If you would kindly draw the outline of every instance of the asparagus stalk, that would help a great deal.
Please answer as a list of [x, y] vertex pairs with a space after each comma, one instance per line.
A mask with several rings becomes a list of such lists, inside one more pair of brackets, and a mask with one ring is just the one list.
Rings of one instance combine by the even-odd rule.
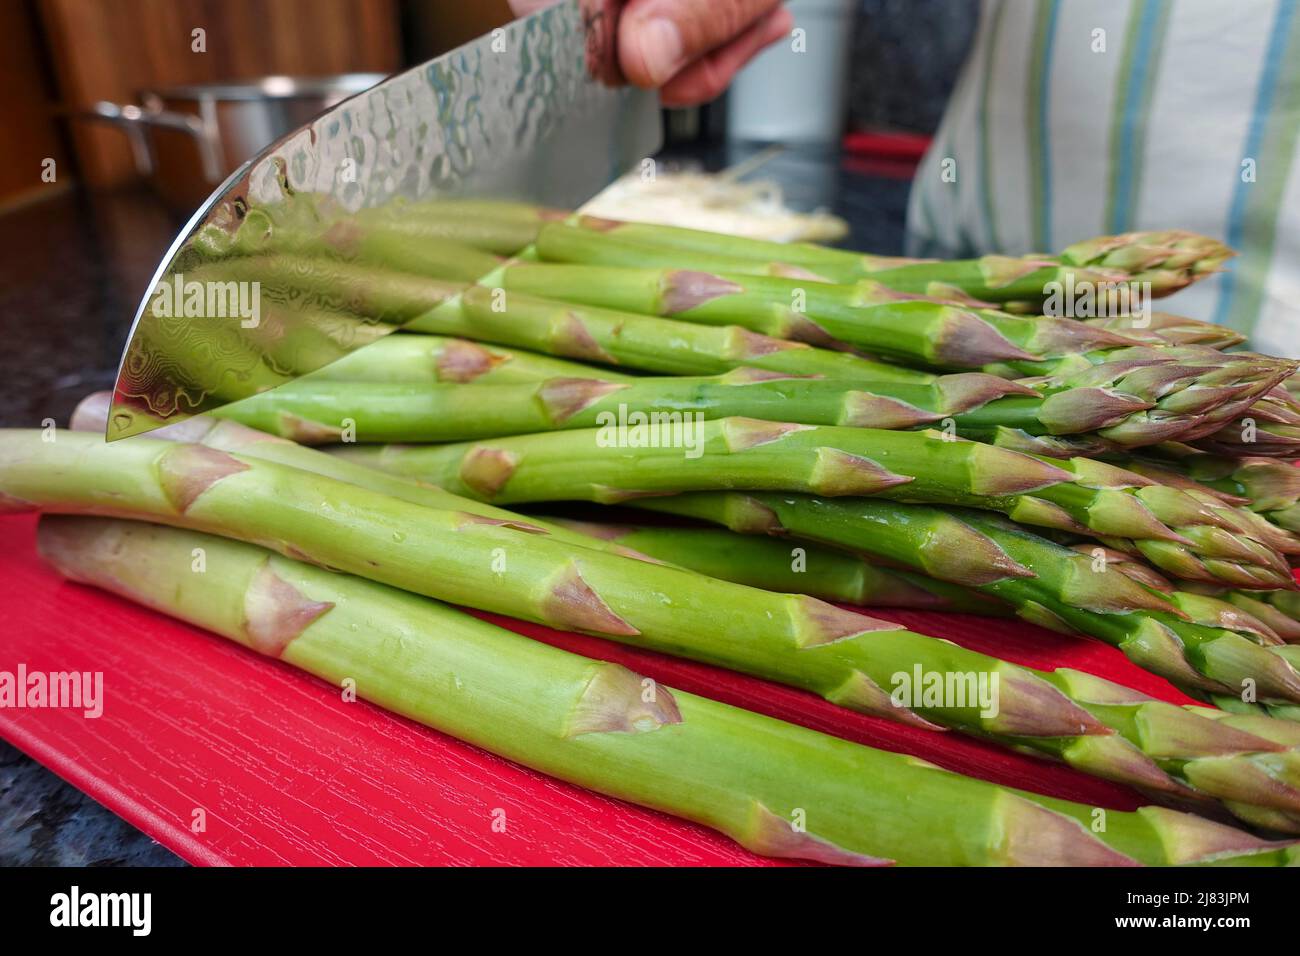
[[837, 351], [758, 334], [739, 326], [709, 326], [569, 304], [511, 292], [503, 298], [484, 286], [467, 288], [459, 302], [440, 307], [418, 317], [406, 327], [410, 331], [449, 335], [529, 349], [551, 355], [669, 375], [711, 375], [744, 366], [795, 375], [818, 375], [838, 379], [929, 383], [938, 376]]
[[[977, 372], [940, 376], [928, 383], [825, 380], [793, 377], [758, 369], [738, 369], [718, 377], [628, 378], [570, 365], [565, 375], [540, 381], [524, 377], [546, 368], [541, 359], [528, 359], [502, 374], [521, 383], [482, 387], [493, 378], [475, 377], [473, 386], [350, 382], [355, 356], [329, 367], [326, 377], [312, 376], [220, 409], [219, 414], [286, 437], [317, 444], [339, 434], [344, 420], [353, 422], [357, 442], [454, 441], [542, 431], [595, 427], [609, 415], [699, 414], [710, 419], [735, 416], [809, 424], [900, 429], [942, 422], [951, 433], [978, 440], [1011, 428], [1022, 435], [1092, 437], [1108, 448], [1155, 443], [1202, 421], [1200, 416], [1147, 412], [1156, 403], [1105, 385], [1055, 390], [1045, 382], [1034, 388]], [[493, 371], [491, 356], [460, 345], [442, 355], [461, 364], [439, 374], [476, 374]], [[415, 378], [398, 368], [397, 378]], [[384, 347], [381, 359], [397, 350]]]
[[620, 431], [615, 422], [596, 429], [514, 436], [475, 443], [434, 446], [339, 446], [337, 453], [353, 460], [446, 487], [456, 493], [501, 504], [572, 499], [610, 503], [650, 495], [721, 489], [776, 490], [838, 496], [874, 495], [895, 500], [969, 506], [999, 511], [1020, 522], [1098, 537], [1113, 546], [1135, 548], [1159, 566], [1174, 568], [1180, 577], [1248, 588], [1295, 587], [1286, 558], [1189, 496], [1117, 468], [1084, 459], [1053, 463], [969, 441], [949, 440], [940, 433], [798, 425], [735, 418], [699, 422], [680, 416], [666, 423], [631, 423]]
[[[346, 575], [334, 574], [242, 544], [189, 532], [101, 519], [43, 519], [40, 532], [41, 553], [65, 575], [147, 604], [333, 682], [354, 679], [362, 696], [395, 712], [553, 776], [716, 828], [757, 853], [841, 864], [1157, 864], [1190, 863], [1281, 865], [1292, 863], [1295, 849], [1177, 812], [1148, 807], [1133, 813], [1108, 812], [1101, 832], [1089, 832], [1093, 808], [1002, 788], [945, 771], [911, 757], [877, 751], [659, 685], [616, 664], [594, 661], [520, 637], [442, 605]], [[190, 554], [199, 546], [209, 555], [205, 574], [190, 574]], [[450, 696], [437, 690], [451, 683], [466, 692]], [[807, 827], [791, 825], [800, 810]]]
[[952, 370], [973, 370], [998, 362], [1038, 362], [1101, 349], [1141, 345], [1139, 341], [1071, 320], [1023, 318], [991, 310], [952, 305], [897, 293], [877, 284], [835, 285], [788, 278], [690, 270], [518, 263], [503, 268], [484, 283], [499, 277], [506, 292], [517, 292], [641, 314], [673, 317], [713, 325], [736, 324], [764, 334], [823, 346], [859, 348], [907, 363]]
[[[155, 440], [197, 443], [218, 451], [246, 455], [344, 482], [414, 504], [436, 509], [460, 511], [488, 520], [543, 532], [556, 540], [587, 548], [595, 548], [626, 556], [639, 557], [613, 542], [602, 543], [579, 532], [449, 493], [440, 488], [346, 461], [339, 457], [283, 439], [236, 422], [203, 415], [157, 429], [149, 434]], [[86, 396], [74, 411], [70, 425], [73, 431], [103, 434], [112, 401], [112, 392], [99, 392]]]
[[210, 259], [285, 253], [317, 259], [360, 263], [431, 278], [473, 282], [498, 267], [501, 255], [512, 255], [533, 241], [543, 212], [532, 210], [532, 224], [506, 203], [459, 202], [412, 204], [398, 203], [352, 212], [340, 209], [329, 197], [302, 193], [281, 203], [251, 208], [235, 232], [216, 226], [204, 227], [191, 244], [194, 256]]
[[551, 517], [548, 521], [598, 541], [612, 542], [636, 552], [713, 577], [771, 591], [805, 594], [832, 602], [885, 607], [897, 607], [999, 616], [1012, 613], [1007, 605], [957, 585], [905, 570], [877, 566], [854, 554], [801, 541], [783, 542], [774, 539], [750, 538], [742, 540], [733, 532], [719, 528], [627, 526]]
[[[1184, 231], [1138, 232], [1102, 237], [1072, 245], [1056, 257], [1037, 254], [1019, 258], [991, 255], [972, 260], [938, 261], [902, 261], [803, 243], [785, 244], [720, 235], [695, 230], [586, 218], [575, 224], [548, 223], [536, 238], [541, 257], [557, 261], [636, 265], [652, 262], [681, 269], [715, 256], [728, 263], [727, 269], [763, 274], [798, 268], [807, 274], [841, 283], [868, 278], [905, 292], [946, 295], [956, 292], [987, 302], [1038, 302], [1047, 296], [1052, 285], [1150, 282], [1152, 296], [1166, 296], [1217, 270], [1234, 253], [1215, 240]], [[749, 264], [737, 269], [732, 263]]]
[[276, 253], [267, 255], [230, 258], [215, 264], [199, 266], [186, 273], [187, 279], [221, 281], [259, 282], [263, 303], [268, 300], [289, 305], [306, 302], [364, 317], [372, 324], [377, 321], [390, 325], [402, 325], [430, 310], [455, 299], [468, 286], [462, 281], [450, 281], [376, 267], [356, 262], [340, 261], [287, 253]]
[[1110, 565], [1026, 532], [991, 515], [908, 504], [888, 503], [868, 498], [828, 499], [798, 495], [703, 493], [637, 500], [636, 506], [715, 522], [743, 533], [790, 535], [882, 559], [892, 564], [975, 589], [1009, 603], [1023, 619], [1064, 632], [1086, 634], [1116, 646], [1140, 666], [1162, 676], [1199, 700], [1215, 694], [1236, 700], [1242, 693], [1253, 693], [1258, 701], [1294, 702], [1300, 689], [1300, 675], [1281, 647], [1260, 645], [1258, 635], [1190, 622], [1186, 614], [1164, 596], [1133, 581]]
[[563, 377], [599, 377], [605, 381], [632, 381], [631, 377], [615, 372], [524, 351], [485, 346], [469, 340], [428, 335], [403, 335], [386, 336], [296, 381], [316, 383], [363, 383], [430, 386], [446, 384], [506, 385]]
[[[596, 377], [568, 375], [520, 384], [443, 385], [359, 383], [340, 379], [352, 374], [345, 367], [321, 381], [313, 376], [225, 407], [216, 413], [283, 436], [318, 444], [328, 434], [338, 435], [343, 421], [352, 420], [357, 442], [417, 442], [450, 441], [596, 426], [611, 415], [697, 414], [709, 419], [737, 416], [811, 424], [900, 429], [941, 422], [961, 436], [975, 436], [997, 427], [1017, 427], [1034, 434], [1074, 434], [1099, 428], [1112, 432], [1124, 431], [1140, 442], [1142, 429], [1132, 419], [1143, 412], [1144, 402], [1100, 388], [1078, 389], [1043, 394], [1008, 381], [975, 373], [942, 376], [927, 384], [794, 378], [763, 370], [739, 369], [717, 377], [626, 378], [613, 382], [597, 371]], [[454, 358], [466, 353], [471, 369], [490, 367], [477, 353], [457, 347]], [[531, 360], [521, 371], [533, 372]], [[520, 377], [521, 366], [510, 374]]]

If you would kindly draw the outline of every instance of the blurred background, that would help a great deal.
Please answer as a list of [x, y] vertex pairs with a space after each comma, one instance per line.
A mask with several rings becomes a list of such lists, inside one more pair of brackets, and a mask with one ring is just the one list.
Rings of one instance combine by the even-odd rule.
[[[76, 401], [88, 391], [110, 387], [134, 311], [162, 255], [195, 206], [245, 157], [348, 92], [463, 43], [509, 18], [501, 0], [6, 0], [0, 4], [0, 108], [6, 160], [0, 167], [0, 374], [4, 387], [0, 426], [33, 426], [51, 418], [63, 424]], [[699, 109], [666, 112], [663, 168], [740, 171], [797, 212], [825, 212], [843, 221], [846, 243], [881, 254], [901, 254], [909, 184], [966, 55], [978, 18], [978, 0], [794, 0], [789, 5], [813, 56], [780, 43], [749, 65], [722, 99]], [[0, 742], [0, 864], [167, 863], [176, 858], [7, 745]]]

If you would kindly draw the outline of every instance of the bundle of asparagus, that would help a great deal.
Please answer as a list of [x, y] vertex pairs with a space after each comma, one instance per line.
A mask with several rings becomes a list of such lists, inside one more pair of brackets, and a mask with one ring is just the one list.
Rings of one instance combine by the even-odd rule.
[[[1100, 828], [1094, 808], [975, 781], [912, 758], [871, 749], [656, 684], [618, 665], [590, 660], [528, 640], [435, 602], [217, 537], [102, 518], [56, 518], [42, 520], [39, 543], [44, 556], [69, 578], [99, 586], [164, 611], [336, 683], [350, 677], [367, 698], [406, 716], [560, 778], [712, 826], [759, 854], [852, 865], [1292, 865], [1298, 850], [1185, 814], [1156, 807], [1107, 814]], [[205, 549], [208, 569], [204, 576], [186, 573], [194, 547]], [[449, 697], [438, 689], [453, 682], [466, 692]]]
[[[307, 200], [195, 243], [193, 269], [261, 283], [270, 304], [308, 303], [343, 336], [383, 323], [404, 328], [318, 372], [150, 437], [106, 446], [84, 434], [0, 433], [0, 506], [132, 519], [43, 519], [44, 550], [66, 574], [119, 591], [323, 675], [369, 672], [377, 702], [556, 775], [716, 826], [757, 851], [837, 862], [1291, 863], [1294, 850], [1166, 809], [1146, 808], [1080, 840], [1086, 808], [982, 784], [665, 689], [619, 669], [530, 645], [426, 599], [436, 598], [728, 667], [812, 691], [841, 706], [926, 729], [961, 732], [1137, 787], [1157, 801], [1278, 834], [1300, 830], [1300, 606], [1291, 565], [1300, 551], [1297, 507], [1295, 361], [1238, 351], [1236, 334], [1168, 313], [1109, 313], [1086, 321], [1051, 316], [1049, 287], [1096, 287], [1097, 302], [1117, 303], [1111, 284], [1142, 283], [1163, 296], [1216, 270], [1229, 253], [1213, 241], [1174, 231], [1101, 238], [1056, 255], [925, 263], [581, 218], [509, 205], [417, 204], [344, 219]], [[1037, 671], [826, 602], [999, 614], [1106, 641], [1209, 707], [1178, 707], [1077, 670]], [[573, 500], [634, 506], [731, 528], [616, 528], [516, 514], [496, 505]], [[403, 673], [438, 674], [451, 667], [548, 702], [530, 713], [495, 694], [469, 708], [425, 695]], [[201, 587], [159, 567], [203, 540], [229, 570]], [[374, 659], [388, 624], [408, 634], [437, 625], [452, 641], [404, 646], [405, 661]], [[817, 821], [803, 834], [787, 826], [792, 786], [806, 776]], [[946, 692], [932, 697], [898, 692], [900, 674], [946, 677]], [[971, 675], [1000, 687], [996, 705], [954, 692]], [[79, 409], [77, 427], [104, 428], [106, 400]], [[284, 358], [269, 337], [267, 388], [283, 381]], [[361, 640], [347, 623], [360, 617], [382, 630]], [[650, 761], [682, 768], [669, 786]], [[529, 260], [500, 260], [535, 241]]]
[[[574, 549], [567, 541], [551, 542], [547, 526], [499, 511], [445, 511], [429, 505], [456, 505], [449, 494], [416, 486], [400, 499], [273, 462], [276, 457], [335, 470], [331, 457], [222, 423], [205, 434], [205, 445], [174, 445], [143, 439], [106, 446], [91, 435], [64, 432], [48, 443], [38, 433], [0, 432], [0, 486], [12, 507], [22, 503], [52, 512], [109, 513], [194, 528], [252, 542], [273, 541], [280, 552], [427, 595], [716, 663], [813, 690], [843, 706], [925, 727], [957, 729], [1056, 757], [1082, 770], [1139, 786], [1169, 799], [1219, 802], [1232, 813], [1242, 804], [1256, 814], [1300, 814], [1300, 766], [1288, 748], [1141, 698], [1124, 688], [1074, 672], [1039, 673], [800, 596], [782, 597], [605, 551]], [[940, 674], [997, 675], [998, 702], [975, 698], [963, 701], [893, 700], [885, 689], [896, 676], [918, 670]], [[417, 571], [437, 555], [439, 574], [433, 578]], [[241, 444], [248, 450], [235, 455], [216, 448]], [[373, 483], [365, 469], [354, 469], [358, 482]]]

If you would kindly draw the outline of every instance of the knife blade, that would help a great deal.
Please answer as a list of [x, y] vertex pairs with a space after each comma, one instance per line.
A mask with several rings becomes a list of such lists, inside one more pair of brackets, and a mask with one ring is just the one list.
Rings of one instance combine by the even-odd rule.
[[[401, 230], [428, 218], [467, 216], [475, 208], [469, 200], [516, 201], [572, 210], [662, 144], [656, 94], [621, 86], [615, 44], [619, 0], [563, 0], [349, 98], [273, 144], [234, 172], [195, 213], [165, 254], [137, 311], [120, 363], [105, 440], [111, 441], [171, 424], [306, 375], [414, 319], [405, 289], [434, 302], [496, 264], [488, 254], [433, 241], [417, 250], [402, 241]], [[377, 255], [400, 254], [397, 272], [369, 272], [350, 260], [360, 249]], [[395, 242], [376, 246], [375, 234], [396, 229]]]

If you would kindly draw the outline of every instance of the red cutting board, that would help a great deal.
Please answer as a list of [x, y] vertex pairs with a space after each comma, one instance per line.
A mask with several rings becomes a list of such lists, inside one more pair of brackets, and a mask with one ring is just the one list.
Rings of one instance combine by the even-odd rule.
[[[0, 735], [187, 860], [204, 864], [752, 865], [766, 863], [713, 831], [556, 781], [364, 703], [343, 703], [337, 688], [204, 632], [96, 590], [64, 581], [41, 563], [34, 549], [34, 515], [0, 517], [0, 671], [103, 671], [105, 712], [96, 720], [70, 710], [0, 709]], [[584, 655], [617, 661], [660, 682], [871, 745], [917, 755], [953, 770], [1098, 805], [1127, 810], [1142, 801], [1127, 789], [951, 733], [938, 735], [847, 712], [804, 692], [588, 637], [482, 615], [538, 639]], [[1160, 680], [1136, 669], [1112, 648], [1009, 621], [891, 611], [877, 612], [919, 630], [1036, 667], [1072, 666], [1123, 682], [1168, 700], [1184, 700]], [[203, 810], [207, 827], [195, 833], [195, 810]]]

